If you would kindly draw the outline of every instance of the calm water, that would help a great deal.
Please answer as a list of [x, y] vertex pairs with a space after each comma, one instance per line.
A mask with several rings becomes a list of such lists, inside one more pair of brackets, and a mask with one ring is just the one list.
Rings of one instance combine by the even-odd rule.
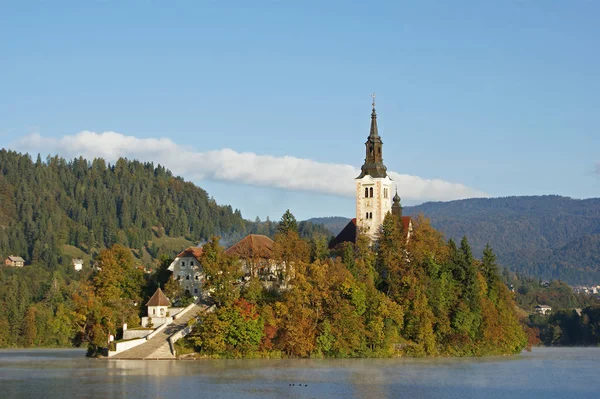
[[0, 398], [186, 398], [191, 397], [214, 398], [433, 398], [491, 398], [598, 398], [600, 394], [600, 348], [541, 348], [519, 356], [476, 359], [310, 360], [250, 360], [158, 361], [95, 360], [84, 358], [84, 350], [12, 350], [0, 351]]

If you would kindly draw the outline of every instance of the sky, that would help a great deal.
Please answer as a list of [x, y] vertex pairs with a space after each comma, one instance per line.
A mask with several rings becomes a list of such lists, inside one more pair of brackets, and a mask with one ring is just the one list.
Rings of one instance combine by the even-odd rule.
[[579, 198], [600, 197], [600, 23], [600, 1], [377, 1], [361, 2], [339, 1], [0, 1], [0, 147], [37, 155], [102, 157], [112, 162], [121, 157], [159, 163], [208, 191], [217, 202], [240, 209], [245, 218], [278, 219], [288, 208], [300, 219], [319, 216], [354, 216], [354, 180], [365, 157], [364, 143], [369, 133], [372, 91], [376, 93], [379, 132], [383, 140], [383, 159], [405, 205], [474, 197], [556, 194]]

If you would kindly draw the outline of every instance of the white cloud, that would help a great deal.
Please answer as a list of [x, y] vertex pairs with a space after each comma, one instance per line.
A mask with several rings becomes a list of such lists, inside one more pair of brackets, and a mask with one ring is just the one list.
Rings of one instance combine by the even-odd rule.
[[[318, 162], [313, 160], [288, 156], [278, 157], [247, 152], [241, 153], [229, 149], [201, 152], [187, 146], [179, 145], [166, 138], [157, 139], [128, 136], [114, 132], [97, 133], [88, 131], [83, 131], [77, 134], [58, 138], [46, 138], [36, 134], [25, 136], [14, 145], [17, 149], [33, 153], [47, 153], [58, 154], [67, 158], [82, 156], [88, 159], [101, 157], [111, 162], [123, 157], [162, 164], [176, 174], [193, 181], [207, 180], [232, 182], [290, 190], [297, 190], [350, 197], [354, 197], [354, 186], [351, 182], [359, 173], [361, 169], [349, 165]], [[397, 183], [399, 193], [404, 200], [415, 201], [440, 200], [449, 200], [473, 197], [486, 197], [485, 193], [458, 183], [452, 183], [438, 179], [425, 179], [420, 177], [390, 172], [391, 178]]]

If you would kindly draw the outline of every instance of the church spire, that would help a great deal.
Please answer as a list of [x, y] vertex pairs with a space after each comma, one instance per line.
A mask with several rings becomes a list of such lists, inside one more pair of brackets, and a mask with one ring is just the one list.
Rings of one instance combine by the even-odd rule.
[[377, 118], [375, 106], [375, 93], [373, 93], [372, 96], [373, 101], [372, 104], [371, 122], [370, 133], [369, 138], [377, 138], [379, 137], [378, 132], [377, 122]]
[[394, 197], [393, 196], [392, 213], [393, 215], [398, 217], [402, 217], [402, 207], [400, 203], [401, 199], [397, 191], [397, 186], [396, 189], [396, 193]]
[[372, 96], [373, 100], [372, 104], [371, 123], [370, 132], [365, 144], [366, 148], [366, 154], [365, 161], [361, 168], [361, 174], [356, 178], [360, 179], [367, 175], [369, 175], [374, 178], [385, 178], [387, 174], [385, 165], [383, 164], [382, 147], [383, 143], [378, 133], [377, 118], [375, 107], [375, 95], [373, 92]]

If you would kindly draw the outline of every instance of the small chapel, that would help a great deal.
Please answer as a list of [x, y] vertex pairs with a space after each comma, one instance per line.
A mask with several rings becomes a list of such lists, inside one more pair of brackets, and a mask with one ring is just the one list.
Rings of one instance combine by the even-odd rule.
[[359, 231], [365, 234], [373, 241], [377, 238], [384, 219], [387, 213], [391, 213], [402, 219], [404, 230], [409, 238], [412, 231], [412, 222], [410, 216], [402, 216], [402, 209], [397, 189], [392, 199], [391, 194], [394, 183], [387, 173], [387, 169], [383, 162], [383, 143], [378, 131], [375, 98], [373, 94], [370, 132], [365, 145], [366, 156], [359, 176], [355, 178], [356, 192], [356, 215], [329, 244], [331, 249], [344, 242], [355, 242]]

